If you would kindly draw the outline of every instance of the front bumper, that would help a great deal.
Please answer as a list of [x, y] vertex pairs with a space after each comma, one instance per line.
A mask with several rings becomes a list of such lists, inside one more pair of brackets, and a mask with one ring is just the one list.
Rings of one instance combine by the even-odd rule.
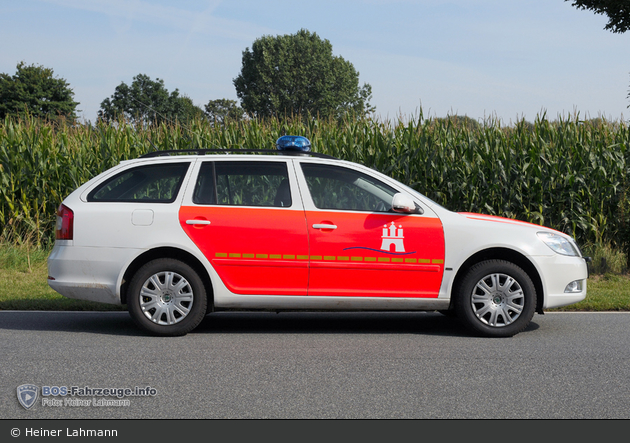
[[[588, 267], [585, 259], [581, 257], [573, 257], [558, 255], [533, 257], [540, 272], [544, 290], [544, 295], [543, 309], [549, 309], [573, 304], [581, 301], [586, 298], [588, 273]], [[565, 292], [568, 284], [575, 281], [582, 281], [582, 287], [580, 292]]]

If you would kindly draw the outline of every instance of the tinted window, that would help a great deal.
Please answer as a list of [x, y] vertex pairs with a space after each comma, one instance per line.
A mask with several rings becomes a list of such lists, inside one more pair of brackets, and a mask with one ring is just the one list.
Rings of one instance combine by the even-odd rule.
[[305, 176], [311, 196], [316, 207], [322, 209], [333, 209], [378, 212], [389, 212], [391, 208], [392, 198], [397, 191], [393, 188], [368, 175], [343, 167], [329, 165], [302, 163], [301, 166]]
[[189, 162], [184, 163], [172, 163], [137, 167], [121, 172], [100, 185], [88, 195], [88, 201], [97, 202], [136, 202], [169, 203], [174, 201], [177, 195], [184, 177], [189, 166]]
[[287, 207], [292, 205], [286, 163], [282, 162], [250, 162], [246, 161], [228, 162], [206, 162], [201, 166], [192, 201], [197, 204], [209, 204], [247, 206], [266, 206]]

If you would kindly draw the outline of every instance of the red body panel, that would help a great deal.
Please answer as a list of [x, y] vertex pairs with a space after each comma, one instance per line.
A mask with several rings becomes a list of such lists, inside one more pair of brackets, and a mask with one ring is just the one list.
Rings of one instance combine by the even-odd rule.
[[[340, 212], [307, 211], [310, 249], [310, 260], [309, 295], [334, 296], [428, 297], [437, 297], [443, 276], [445, 251], [442, 225], [439, 219], [416, 216], [382, 213]], [[335, 230], [313, 228], [313, 224], [329, 224], [338, 226]]]
[[[397, 214], [330, 211], [307, 211], [273, 208], [250, 208], [207, 206], [182, 206], [179, 216], [181, 226], [212, 264], [228, 289], [237, 294], [313, 295], [321, 296], [438, 297], [444, 269], [444, 236], [441, 221], [436, 218]], [[209, 220], [209, 225], [189, 225], [186, 220]], [[315, 229], [313, 224], [336, 225], [337, 229]]]
[[[228, 289], [236, 294], [247, 294], [306, 295], [308, 276], [308, 244], [304, 214], [302, 210], [294, 210], [283, 208], [250, 208], [207, 206], [182, 206], [179, 215], [181, 226], [212, 264]], [[204, 219], [210, 221], [209, 225], [188, 225], [185, 220]]]

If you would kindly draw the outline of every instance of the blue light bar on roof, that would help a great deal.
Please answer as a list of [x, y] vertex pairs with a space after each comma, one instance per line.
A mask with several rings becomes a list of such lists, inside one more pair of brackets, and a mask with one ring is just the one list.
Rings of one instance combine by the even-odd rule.
[[276, 146], [278, 150], [283, 151], [294, 151], [309, 152], [311, 148], [311, 144], [309, 140], [305, 137], [301, 136], [296, 136], [286, 135], [279, 138], [276, 142]]

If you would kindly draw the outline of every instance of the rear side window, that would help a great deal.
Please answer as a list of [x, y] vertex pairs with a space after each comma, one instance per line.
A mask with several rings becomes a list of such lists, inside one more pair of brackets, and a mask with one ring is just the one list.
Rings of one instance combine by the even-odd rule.
[[287, 207], [292, 204], [286, 163], [282, 162], [244, 161], [233, 162], [227, 161], [223, 162], [204, 162], [200, 169], [192, 201], [197, 204], [216, 205]]
[[160, 203], [172, 203], [176, 198], [190, 163], [171, 163], [141, 166], [124, 171], [107, 180], [92, 191], [88, 196], [88, 202], [137, 202]]

